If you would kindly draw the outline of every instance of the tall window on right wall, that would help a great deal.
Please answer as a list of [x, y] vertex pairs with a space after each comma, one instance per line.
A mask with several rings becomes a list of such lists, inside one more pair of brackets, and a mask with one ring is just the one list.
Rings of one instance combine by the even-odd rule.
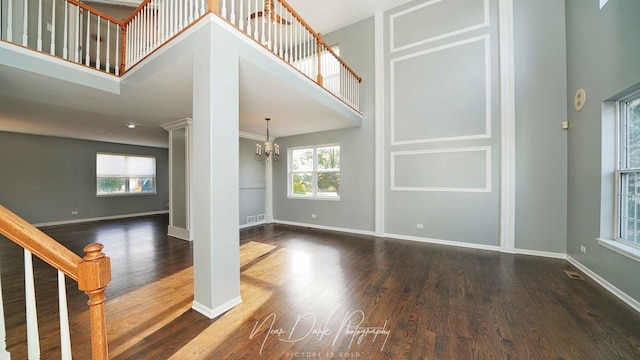
[[618, 101], [617, 115], [619, 128], [617, 140], [618, 158], [616, 174], [617, 182], [617, 205], [616, 224], [618, 240], [640, 248], [640, 91]]
[[288, 152], [288, 194], [289, 198], [297, 198], [339, 200], [340, 196], [340, 146], [336, 144], [331, 145], [311, 146], [290, 148]]

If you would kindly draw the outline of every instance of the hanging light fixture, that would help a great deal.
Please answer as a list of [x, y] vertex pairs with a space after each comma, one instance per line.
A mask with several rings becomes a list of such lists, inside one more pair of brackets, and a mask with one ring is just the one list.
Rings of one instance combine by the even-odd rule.
[[[269, 128], [269, 124], [270, 118], [265, 118], [266, 122], [267, 120], [266, 140], [264, 143], [264, 149], [261, 143], [256, 143], [256, 148], [254, 158], [258, 161], [268, 160], [270, 157], [276, 162], [279, 158], [279, 145], [275, 143], [272, 144], [270, 141]], [[272, 150], [271, 145], [274, 145]]]

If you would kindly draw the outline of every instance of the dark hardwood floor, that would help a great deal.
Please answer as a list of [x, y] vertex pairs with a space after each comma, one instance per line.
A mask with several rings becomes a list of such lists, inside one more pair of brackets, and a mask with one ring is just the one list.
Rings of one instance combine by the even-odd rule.
[[[213, 321], [190, 309], [193, 298], [191, 243], [166, 236], [167, 215], [53, 227], [42, 229], [81, 256], [83, 247], [92, 241], [105, 244], [104, 252], [111, 258], [113, 279], [107, 291], [107, 314], [110, 355], [114, 359], [295, 359], [299, 358], [420, 359], [640, 359], [640, 315], [587, 277], [584, 281], [570, 279], [562, 270], [577, 270], [563, 260], [491, 252], [277, 225], [260, 226], [241, 231], [241, 292], [243, 303]], [[7, 345], [13, 359], [26, 359], [22, 250], [2, 237], [0, 241], [0, 262], [7, 329]], [[39, 261], [35, 263], [42, 359], [59, 359], [59, 332], [55, 272]], [[74, 358], [88, 360], [90, 351], [85, 295], [77, 290], [77, 284], [67, 281]]]

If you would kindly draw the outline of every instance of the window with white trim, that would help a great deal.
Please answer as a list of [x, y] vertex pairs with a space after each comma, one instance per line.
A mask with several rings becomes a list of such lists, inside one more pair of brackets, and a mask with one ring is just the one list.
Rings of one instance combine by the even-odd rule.
[[288, 196], [291, 198], [302, 198], [329, 199], [338, 200], [340, 196], [340, 146], [336, 144], [329, 145], [290, 148], [288, 151], [288, 167], [289, 173], [288, 180]]
[[616, 219], [617, 240], [640, 248], [640, 91], [631, 95], [618, 101], [617, 117], [619, 130], [617, 139], [618, 159], [616, 172], [617, 194]]
[[140, 156], [104, 153], [97, 153], [96, 158], [96, 195], [101, 196], [126, 195], [149, 194], [156, 194], [156, 158], [152, 156]]

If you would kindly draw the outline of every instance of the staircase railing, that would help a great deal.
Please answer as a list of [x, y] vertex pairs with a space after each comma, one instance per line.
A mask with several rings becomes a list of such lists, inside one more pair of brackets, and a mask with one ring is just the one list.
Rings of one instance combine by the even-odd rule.
[[214, 13], [221, 17], [353, 108], [359, 111], [359, 85], [362, 80], [285, 0], [144, 0], [128, 18], [121, 21], [75, 0], [7, 0], [6, 13], [0, 8], [0, 31], [1, 39], [116, 75], [121, 75], [196, 21], [209, 13]]
[[[24, 249], [25, 263], [25, 290], [27, 329], [27, 350], [29, 359], [35, 359], [40, 358], [39, 340], [35, 296], [35, 288], [33, 279], [32, 254], [36, 256], [54, 268], [58, 270], [58, 282], [60, 317], [61, 349], [62, 359], [71, 359], [71, 352], [68, 317], [66, 301], [65, 275], [77, 282], [79, 290], [84, 291], [89, 298], [88, 302], [91, 332], [92, 352], [92, 359], [108, 359], [108, 352], [104, 306], [104, 292], [111, 279], [110, 259], [102, 253], [103, 245], [95, 243], [87, 245], [84, 249], [86, 255], [82, 258], [1, 205], [0, 206], [0, 233]], [[2, 315], [0, 326], [1, 343], [0, 354], [6, 353], [6, 340], [4, 318]], [[0, 314], [4, 314], [2, 299], [0, 294]]]

